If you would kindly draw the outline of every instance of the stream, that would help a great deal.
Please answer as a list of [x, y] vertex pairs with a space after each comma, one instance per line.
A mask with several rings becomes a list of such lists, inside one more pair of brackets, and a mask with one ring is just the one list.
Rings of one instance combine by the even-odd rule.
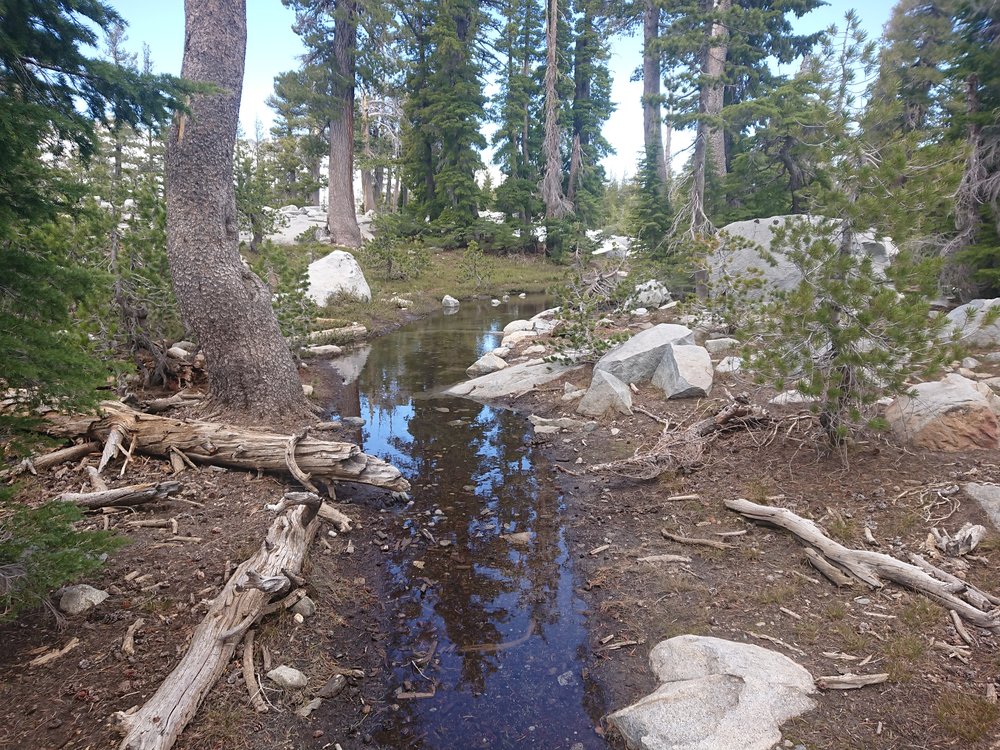
[[365, 451], [395, 464], [412, 483], [412, 503], [386, 506], [387, 532], [378, 531], [387, 579], [387, 610], [396, 622], [385, 644], [391, 704], [396, 704], [373, 737], [382, 746], [413, 749], [542, 748], [549, 750], [589, 750], [608, 746], [593, 730], [606, 709], [600, 688], [584, 675], [588, 643], [583, 601], [576, 595], [572, 560], [563, 526], [564, 500], [549, 479], [550, 471], [532, 444], [533, 430], [527, 419], [513, 412], [462, 399], [433, 396], [434, 392], [465, 378], [464, 368], [499, 344], [504, 324], [542, 311], [543, 299], [513, 299], [495, 308], [487, 302], [463, 302], [457, 314], [438, 314], [411, 324], [330, 362], [345, 383], [331, 406], [332, 415], [362, 417], [366, 424], [354, 434]]

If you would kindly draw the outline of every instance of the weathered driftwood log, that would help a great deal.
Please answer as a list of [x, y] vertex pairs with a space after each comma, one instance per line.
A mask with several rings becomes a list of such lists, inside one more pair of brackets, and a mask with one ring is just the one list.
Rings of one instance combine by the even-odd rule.
[[651, 480], [667, 472], [691, 472], [700, 465], [706, 448], [714, 437], [726, 430], [737, 427], [749, 427], [770, 423], [770, 417], [763, 409], [749, 402], [747, 398], [741, 396], [722, 408], [714, 415], [698, 422], [683, 430], [663, 433], [651, 450], [631, 458], [591, 466], [588, 471], [592, 473], [609, 473], [639, 480]]
[[[59, 435], [86, 435], [104, 440], [118, 431], [135, 440], [135, 451], [167, 458], [175, 448], [192, 462], [246, 469], [284, 472], [290, 470], [285, 454], [293, 436], [211, 422], [177, 419], [138, 412], [118, 402], [102, 402], [100, 416], [49, 417], [48, 433]], [[409, 484], [394, 466], [363, 452], [354, 444], [305, 437], [294, 442], [294, 460], [297, 467], [312, 479], [350, 481], [381, 487], [397, 492], [407, 492]]]
[[63, 493], [54, 500], [72, 503], [84, 508], [96, 508], [118, 506], [130, 506], [142, 504], [164, 499], [180, 491], [182, 485], [176, 481], [164, 481], [164, 482], [136, 484], [118, 488], [86, 493]]
[[33, 474], [40, 470], [48, 469], [68, 461], [72, 461], [101, 450], [101, 443], [93, 441], [89, 441], [57, 450], [37, 457], [27, 458], [21, 461], [17, 466], [0, 473], [0, 479], [17, 476], [26, 471]]
[[298, 574], [319, 524], [317, 517], [320, 499], [309, 505], [297, 505], [275, 519], [257, 553], [240, 565], [214, 600], [206, 616], [194, 631], [187, 652], [151, 698], [140, 709], [115, 714], [124, 735], [120, 750], [168, 750], [196, 713], [203, 699], [233, 658], [237, 645], [245, 633], [276, 605], [269, 604], [271, 596], [258, 589], [246, 586], [249, 574], [267, 578], [283, 575], [282, 571]]
[[955, 611], [964, 619], [977, 626], [992, 629], [1000, 628], [1000, 610], [995, 607], [994, 597], [957, 578], [919, 558], [921, 564], [909, 564], [883, 553], [845, 547], [826, 536], [816, 524], [784, 508], [760, 505], [744, 499], [725, 500], [726, 507], [753, 520], [774, 525], [787, 530], [813, 548], [829, 562], [873, 588], [882, 587], [884, 578], [923, 594], [948, 609]]

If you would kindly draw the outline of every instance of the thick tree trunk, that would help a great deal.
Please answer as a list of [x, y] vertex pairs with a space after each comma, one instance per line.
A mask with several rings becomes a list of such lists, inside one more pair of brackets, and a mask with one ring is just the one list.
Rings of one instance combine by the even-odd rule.
[[[705, 209], [705, 188], [709, 154], [711, 154], [713, 172], [718, 175], [725, 177], [725, 156], [724, 131], [716, 122], [722, 111], [724, 88], [722, 79], [728, 48], [728, 28], [717, 22], [712, 24], [702, 64], [703, 81], [699, 94], [699, 114], [693, 158], [692, 188], [690, 201], [692, 231], [700, 235], [708, 230], [709, 224]], [[713, 8], [719, 13], [729, 11], [732, 0], [705, 0], [706, 11]]]
[[357, 9], [355, 0], [337, 0], [333, 50], [334, 97], [339, 108], [338, 113], [329, 123], [328, 226], [332, 243], [352, 248], [361, 247], [362, 240], [356, 214], [353, 183], [354, 107], [356, 69]]
[[561, 219], [573, 212], [572, 204], [565, 197], [562, 186], [562, 161], [560, 151], [560, 138], [558, 117], [559, 103], [557, 87], [558, 67], [557, 56], [558, 0], [548, 0], [547, 5], [545, 92], [545, 128], [543, 145], [545, 160], [545, 166], [542, 187], [542, 195], [546, 210], [546, 219]]
[[[728, 49], [729, 31], [727, 26], [717, 21], [712, 27], [710, 44], [705, 58], [704, 73], [709, 82], [703, 90], [705, 97], [705, 114], [715, 121], [710, 121], [708, 132], [709, 155], [714, 173], [720, 179], [725, 177], [727, 173], [726, 141], [723, 127], [719, 121], [722, 112], [724, 100], [724, 75]], [[722, 15], [731, 9], [731, 0], [715, 0], [715, 9]]]
[[267, 288], [240, 259], [233, 173], [233, 162], [246, 41], [245, 0], [185, 0], [186, 36], [182, 75], [185, 79], [217, 85], [219, 93], [191, 95], [190, 113], [177, 116], [171, 128], [166, 154], [167, 244], [174, 289], [185, 323], [205, 353], [212, 405], [226, 411], [267, 420], [309, 413], [294, 362], [278, 327]]
[[647, 159], [655, 159], [656, 173], [661, 187], [665, 189], [668, 179], [665, 148], [662, 135], [660, 54], [656, 47], [659, 36], [659, 7], [654, 0], [645, 0], [643, 21], [643, 125], [645, 154]]

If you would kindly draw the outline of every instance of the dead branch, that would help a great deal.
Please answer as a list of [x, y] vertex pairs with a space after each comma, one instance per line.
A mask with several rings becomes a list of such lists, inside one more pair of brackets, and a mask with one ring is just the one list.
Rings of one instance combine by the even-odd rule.
[[243, 676], [248, 691], [251, 704], [257, 713], [268, 713], [268, 707], [262, 696], [262, 692], [254, 664], [254, 637], [255, 631], [251, 629], [247, 633], [244, 639], [243, 662]]
[[6, 479], [16, 477], [26, 471], [33, 474], [40, 470], [51, 468], [65, 462], [73, 461], [100, 450], [101, 444], [95, 441], [89, 441], [57, 450], [41, 456], [23, 459], [17, 466], [0, 473], [0, 479]]
[[[118, 402], [102, 402], [102, 415], [98, 417], [47, 415], [49, 433], [62, 436], [83, 434], [106, 440], [115, 432], [135, 436], [137, 452], [166, 458], [176, 448], [191, 462], [236, 468], [282, 472], [288, 470], [286, 452], [290, 436], [218, 423], [177, 419], [138, 412]], [[305, 437], [295, 445], [295, 463], [309, 476], [330, 481], [352, 481], [404, 493], [410, 485], [395, 467], [363, 452], [356, 445]]]
[[592, 466], [589, 471], [596, 473], [609, 473], [637, 480], [651, 480], [667, 472], [691, 472], [700, 466], [702, 457], [711, 441], [727, 430], [743, 427], [748, 429], [770, 423], [771, 419], [767, 412], [750, 402], [747, 397], [741, 396], [720, 409], [716, 414], [700, 421], [683, 430], [664, 433], [649, 451], [630, 458]]
[[125, 655], [130, 656], [134, 655], [135, 651], [135, 647], [134, 638], [136, 633], [144, 624], [144, 618], [137, 618], [128, 628], [123, 639], [121, 650]]
[[883, 683], [889, 679], [889, 673], [883, 673], [864, 675], [858, 675], [851, 673], [842, 675], [826, 676], [822, 676], [816, 679], [816, 685], [822, 689], [835, 689], [839, 690], [858, 689], [866, 686]]
[[142, 707], [115, 714], [124, 735], [120, 750], [168, 750], [196, 712], [201, 702], [233, 657], [239, 638], [268, 611], [270, 596], [255, 588], [237, 590], [252, 569], [265, 578], [280, 575], [282, 570], [299, 572], [318, 525], [315, 507], [304, 505], [295, 507], [275, 519], [257, 553], [239, 566], [213, 601], [208, 613], [192, 634], [187, 652], [156, 692]]
[[[803, 542], [811, 546], [829, 562], [835, 564], [872, 588], [882, 588], [884, 578], [921, 593], [945, 607], [956, 611], [961, 617], [977, 626], [991, 629], [1000, 628], [1000, 609], [996, 609], [988, 594], [920, 559], [922, 564], [909, 564], [883, 553], [847, 548], [827, 537], [816, 524], [784, 508], [759, 505], [743, 499], [724, 501], [728, 508], [753, 520], [774, 525], [789, 531]], [[919, 557], [911, 554], [912, 560]]]
[[728, 544], [715, 540], [700, 538], [692, 538], [671, 533], [665, 529], [661, 529], [661, 535], [665, 538], [683, 544], [708, 547], [721, 550], [733, 549], [733, 545]]
[[55, 499], [59, 501], [72, 503], [84, 508], [94, 508], [137, 505], [165, 499], [181, 490], [181, 484], [176, 481], [165, 481], [156, 483], [144, 483], [107, 490], [87, 493], [64, 493]]

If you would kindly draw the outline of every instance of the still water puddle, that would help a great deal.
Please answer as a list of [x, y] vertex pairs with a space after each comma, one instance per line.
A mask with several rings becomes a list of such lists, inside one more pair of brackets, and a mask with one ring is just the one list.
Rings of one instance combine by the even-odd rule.
[[545, 748], [549, 750], [589, 750], [608, 746], [593, 730], [605, 707], [599, 690], [583, 672], [587, 643], [582, 601], [575, 594], [571, 557], [562, 527], [564, 506], [531, 442], [533, 432], [529, 421], [512, 412], [461, 399], [435, 397], [430, 394], [465, 377], [464, 369], [482, 354], [498, 346], [502, 328], [510, 320], [529, 317], [543, 308], [540, 300], [527, 299], [500, 305], [464, 303], [457, 314], [435, 316], [409, 325], [334, 362], [346, 384], [333, 409], [342, 416], [359, 416], [367, 420], [360, 436], [363, 450], [396, 464], [412, 483], [412, 504], [387, 509], [385, 566], [389, 581], [387, 608], [395, 617], [395, 627], [385, 647], [392, 692], [387, 700], [399, 708], [389, 713], [375, 739], [382, 746], [397, 748]]

